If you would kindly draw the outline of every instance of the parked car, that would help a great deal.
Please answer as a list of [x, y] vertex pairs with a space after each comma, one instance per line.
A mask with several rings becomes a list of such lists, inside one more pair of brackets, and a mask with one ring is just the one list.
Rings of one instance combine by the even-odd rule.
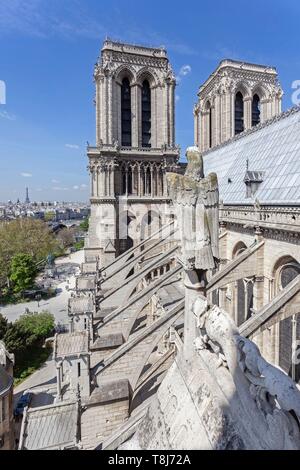
[[17, 417], [22, 416], [25, 408], [30, 405], [33, 395], [33, 393], [29, 392], [25, 392], [20, 398], [18, 401], [14, 411], [14, 416]]

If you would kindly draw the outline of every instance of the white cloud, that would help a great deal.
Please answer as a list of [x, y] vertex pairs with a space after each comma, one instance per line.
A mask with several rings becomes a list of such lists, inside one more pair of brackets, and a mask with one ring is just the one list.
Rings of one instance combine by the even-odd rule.
[[176, 94], [175, 97], [175, 102], [178, 102], [180, 100], [180, 96]]
[[74, 185], [73, 188], [75, 190], [84, 190], [88, 188], [89, 187], [85, 184], [80, 184], [82, 185]]
[[176, 77], [177, 84], [178, 82], [179, 84], [182, 80], [182, 78], [190, 74], [192, 70], [191, 66], [187, 64], [181, 67], [177, 76]]
[[4, 119], [6, 119], [12, 121], [16, 120], [16, 116], [15, 115], [4, 110], [2, 111], [0, 111], [0, 117]]
[[181, 76], [185, 76], [191, 73], [192, 69], [190, 65], [185, 65], [183, 66], [182, 66], [179, 72], [180, 77]]
[[32, 174], [31, 173], [23, 172], [20, 174], [22, 177], [28, 178], [32, 177]]
[[67, 187], [63, 187], [56, 186], [52, 187], [52, 190], [55, 191], [69, 191], [69, 188]]
[[53, 179], [50, 181], [54, 184], [58, 184], [61, 182], [59, 180]]
[[65, 144], [65, 147], [71, 149], [78, 149], [80, 148], [79, 145], [73, 144]]

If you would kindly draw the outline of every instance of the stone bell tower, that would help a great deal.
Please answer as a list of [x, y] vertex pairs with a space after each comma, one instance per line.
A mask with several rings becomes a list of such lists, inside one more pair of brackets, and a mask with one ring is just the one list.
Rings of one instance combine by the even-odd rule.
[[260, 65], [225, 59], [219, 65], [200, 88], [198, 94], [198, 101], [194, 108], [194, 126], [195, 144], [203, 152], [226, 141], [237, 134], [271, 118], [281, 112], [281, 100], [283, 93], [277, 77], [277, 72], [275, 68], [264, 65]]
[[99, 256], [101, 265], [105, 265], [121, 253], [145, 237], [149, 235], [149, 226], [154, 230], [169, 220], [168, 209], [170, 201], [167, 190], [166, 172], [178, 166], [179, 148], [175, 146], [175, 106], [174, 93], [176, 82], [165, 49], [144, 47], [105, 40], [100, 56], [95, 68], [94, 77], [96, 88], [95, 104], [96, 108], [96, 147], [88, 147], [89, 168], [91, 179], [91, 214], [89, 234], [85, 249], [87, 260]]

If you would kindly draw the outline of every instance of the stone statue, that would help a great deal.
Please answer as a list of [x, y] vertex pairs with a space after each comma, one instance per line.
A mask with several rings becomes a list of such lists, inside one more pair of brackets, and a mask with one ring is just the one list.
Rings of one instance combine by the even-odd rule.
[[178, 229], [180, 240], [180, 253], [178, 257], [185, 271], [185, 277], [184, 281], [185, 291], [184, 349], [185, 360], [192, 360], [194, 352], [193, 342], [196, 334], [195, 322], [191, 312], [192, 304], [198, 294], [206, 295], [207, 271], [212, 270], [216, 267], [219, 256], [218, 244], [219, 230], [219, 196], [217, 176], [214, 172], [204, 177], [202, 157], [197, 147], [189, 147], [186, 152], [188, 164], [184, 175], [173, 173], [167, 173], [167, 181], [171, 198], [172, 198], [177, 218]]
[[[209, 350], [211, 355], [208, 360], [211, 367], [213, 363], [213, 358], [217, 356], [217, 364], [228, 369], [231, 379], [235, 386], [236, 401], [241, 403], [240, 412], [249, 434], [253, 433], [253, 447], [265, 449], [300, 449], [300, 433], [299, 429], [300, 415], [300, 390], [293, 380], [280, 369], [270, 364], [262, 357], [258, 348], [252, 341], [240, 335], [237, 327], [227, 313], [216, 306], [209, 307], [206, 299], [198, 297], [194, 304], [192, 309], [197, 319], [198, 335], [194, 342], [199, 354], [204, 355], [203, 350]], [[259, 439], [259, 444], [255, 443], [255, 438]], [[220, 374], [224, 379], [227, 375]]]
[[219, 229], [218, 226], [219, 219], [218, 212], [218, 205], [219, 197], [217, 177], [215, 173], [211, 173], [205, 179], [203, 171], [203, 164], [202, 157], [197, 147], [188, 147], [186, 154], [188, 163], [185, 175], [181, 175], [176, 173], [167, 173], [167, 179], [170, 195], [173, 200], [176, 212], [181, 242], [181, 260], [185, 269], [190, 270], [194, 269], [207, 270], [212, 269], [216, 267], [216, 261], [219, 257], [218, 244]]

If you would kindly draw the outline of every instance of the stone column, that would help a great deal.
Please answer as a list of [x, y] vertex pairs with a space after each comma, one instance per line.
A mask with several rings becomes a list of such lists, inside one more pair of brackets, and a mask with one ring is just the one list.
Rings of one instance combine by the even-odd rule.
[[220, 287], [219, 290], [219, 304], [220, 308], [227, 310], [226, 309], [226, 295], [227, 287]]
[[183, 346], [185, 360], [188, 360], [192, 358], [195, 350], [194, 341], [197, 335], [197, 329], [196, 320], [192, 310], [192, 306], [199, 295], [206, 298], [206, 282], [203, 276], [204, 272], [199, 270], [189, 270], [185, 272], [184, 284], [185, 288], [185, 306], [184, 329], [184, 348]]
[[60, 362], [56, 364], [57, 382], [57, 399], [58, 401], [62, 400], [62, 391], [61, 374], [61, 367], [62, 363]]
[[215, 110], [214, 114], [215, 118], [214, 120], [215, 130], [215, 137], [214, 144], [216, 145], [220, 144], [220, 94], [218, 93], [215, 98]]
[[96, 95], [95, 100], [96, 108], [95, 106], [96, 112], [96, 144], [98, 145], [100, 141], [101, 137], [101, 121], [100, 123], [101, 115], [101, 111], [100, 96], [101, 98], [100, 91], [100, 78], [96, 79]]
[[174, 81], [171, 81], [169, 88], [169, 101], [170, 111], [169, 110], [170, 121], [169, 123], [170, 135], [169, 143], [172, 147], [175, 143], [175, 116], [174, 107], [175, 109], [174, 103], [174, 99], [175, 85]]
[[151, 165], [151, 197], [154, 197], [154, 172], [153, 165]]
[[253, 292], [253, 307], [256, 312], [260, 310], [263, 307], [264, 303], [264, 276], [256, 276], [254, 281]]
[[107, 124], [108, 130], [108, 143], [112, 145], [113, 137], [113, 103], [112, 82], [112, 77], [110, 73], [107, 79], [108, 81], [107, 89], [108, 109], [108, 120]]
[[95, 196], [94, 191], [94, 180], [95, 168], [91, 166], [90, 169], [90, 185], [91, 197], [94, 197]]
[[252, 99], [251, 97], [247, 97], [245, 98], [244, 99], [244, 129], [246, 130], [252, 127]]
[[134, 84], [131, 88], [131, 95], [132, 117], [132, 147], [138, 147], [139, 145], [139, 119], [140, 121], [139, 102], [140, 87], [138, 84]]

